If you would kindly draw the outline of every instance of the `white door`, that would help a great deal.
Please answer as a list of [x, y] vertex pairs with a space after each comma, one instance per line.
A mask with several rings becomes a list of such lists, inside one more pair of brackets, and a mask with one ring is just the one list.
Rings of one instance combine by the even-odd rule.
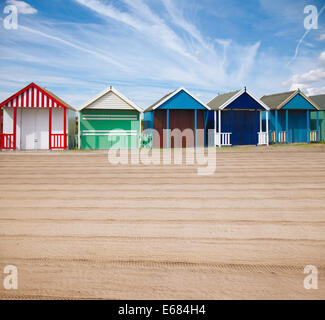
[[49, 128], [48, 109], [32, 108], [22, 109], [21, 120], [21, 149], [26, 150], [44, 149], [48, 149], [49, 145], [49, 134], [48, 130]]
[[31, 150], [35, 149], [35, 140], [36, 136], [35, 132], [36, 132], [35, 128], [36, 120], [36, 109], [26, 108], [27, 109], [22, 109], [21, 116], [21, 149], [26, 150]]
[[38, 108], [36, 114], [36, 126], [35, 130], [36, 134], [36, 149], [40, 149], [45, 150], [49, 149], [49, 109], [47, 108], [43, 108], [45, 109]]

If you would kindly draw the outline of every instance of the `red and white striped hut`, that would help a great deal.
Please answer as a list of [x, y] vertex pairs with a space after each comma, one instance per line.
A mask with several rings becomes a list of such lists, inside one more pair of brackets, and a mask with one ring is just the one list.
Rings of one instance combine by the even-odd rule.
[[[27, 86], [4, 101], [0, 105], [0, 149], [26, 150], [49, 149], [65, 149], [74, 146], [75, 133], [76, 113], [75, 109], [59, 98], [51, 92], [32, 83]], [[2, 119], [3, 124], [1, 129], [1, 110], [3, 114]]]

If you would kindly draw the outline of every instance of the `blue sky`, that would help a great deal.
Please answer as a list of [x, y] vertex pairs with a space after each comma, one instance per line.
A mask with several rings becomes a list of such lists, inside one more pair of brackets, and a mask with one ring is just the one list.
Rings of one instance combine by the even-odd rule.
[[[325, 1], [283, 0], [144, 0], [34, 0], [26, 1], [2, 0], [0, 10], [1, 17], [0, 32], [0, 101], [4, 99], [29, 83], [34, 82], [51, 90], [73, 106], [77, 107], [109, 85], [113, 85], [140, 106], [145, 108], [166, 93], [181, 86], [186, 87], [206, 103], [217, 94], [246, 87], [259, 97], [263, 95], [298, 88], [309, 94], [325, 93], [325, 9], [319, 16], [317, 29], [311, 29], [302, 40], [295, 57], [296, 48], [305, 33], [304, 22], [304, 6], [314, 4], [320, 13]], [[9, 4], [17, 5], [18, 13], [18, 30], [6, 30], [2, 23], [6, 16], [2, 9]]]

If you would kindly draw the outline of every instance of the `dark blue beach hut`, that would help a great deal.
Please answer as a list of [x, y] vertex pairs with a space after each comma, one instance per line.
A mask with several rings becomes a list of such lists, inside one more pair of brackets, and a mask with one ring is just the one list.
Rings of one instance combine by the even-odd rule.
[[270, 109], [270, 117], [269, 121], [270, 135], [270, 143], [304, 143], [317, 142], [319, 139], [319, 135], [311, 130], [311, 112], [316, 110], [318, 115], [319, 108], [318, 105], [299, 90], [294, 91], [286, 92], [263, 96], [261, 99]]
[[[207, 125], [207, 134], [206, 141], [209, 141], [209, 145], [213, 144], [218, 146], [247, 145], [268, 145], [268, 121], [265, 122], [263, 127], [262, 112], [270, 110], [268, 109], [270, 108], [245, 88], [244, 89], [218, 95], [207, 104], [211, 109], [208, 116]], [[211, 131], [213, 135], [211, 138]], [[266, 114], [268, 117], [268, 112]]]
[[211, 109], [199, 100], [185, 88], [180, 88], [169, 93], [160, 99], [144, 111], [144, 141], [151, 141], [150, 145], [154, 148], [167, 148], [204, 147], [204, 133], [206, 121], [206, 112]]

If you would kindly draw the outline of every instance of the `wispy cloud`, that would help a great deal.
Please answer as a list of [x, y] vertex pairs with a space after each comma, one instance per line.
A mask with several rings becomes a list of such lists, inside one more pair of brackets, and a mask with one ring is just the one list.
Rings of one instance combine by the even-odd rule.
[[[127, 10], [122, 11], [110, 4], [104, 3], [98, 0], [74, 0], [78, 3], [85, 6], [94, 11], [102, 17], [115, 20], [134, 29], [134, 36], [140, 39], [141, 35], [145, 41], [150, 43], [150, 47], [146, 51], [154, 50], [153, 46], [158, 46], [162, 51], [155, 50], [154, 54], [160, 55], [164, 59], [160, 61], [159, 65], [164, 64], [163, 68], [159, 67], [159, 76], [166, 80], [190, 82], [210, 86], [223, 81], [240, 83], [245, 73], [249, 71], [252, 65], [260, 43], [246, 46], [241, 46], [240, 63], [237, 70], [228, 71], [225, 62], [224, 50], [214, 46], [212, 41], [207, 41], [194, 24], [185, 19], [182, 11], [171, 1], [161, 1], [168, 14], [168, 20], [164, 20], [161, 14], [157, 15], [143, 0], [122, 0], [127, 6]], [[186, 37], [180, 35], [173, 30], [172, 25], [175, 25], [187, 33]], [[155, 72], [155, 64], [151, 64], [153, 75]], [[150, 61], [155, 58], [149, 57]]]
[[[200, 95], [203, 101], [209, 101], [216, 93], [241, 88], [246, 86], [259, 95], [291, 86], [293, 81], [283, 84], [284, 80], [322, 67], [317, 66], [301, 71], [302, 57], [297, 57], [297, 61], [286, 67], [291, 52], [284, 52], [277, 36], [275, 45], [269, 44], [266, 48], [267, 39], [255, 32], [248, 32], [242, 37], [242, 23], [239, 19], [246, 16], [253, 21], [261, 14], [252, 15], [250, 7], [241, 6], [235, 18], [228, 27], [224, 27], [224, 20], [218, 21], [220, 17], [206, 18], [210, 11], [216, 11], [222, 1], [222, 19], [230, 19], [238, 1], [228, 0], [218, 1], [218, 6], [213, 2], [202, 3], [192, 0], [155, 0], [72, 0], [56, 3], [44, 14], [44, 2], [36, 0], [31, 3], [38, 9], [37, 19], [30, 14], [19, 17], [19, 29], [11, 32], [0, 28], [0, 37], [3, 41], [0, 46], [0, 82], [3, 86], [0, 94], [9, 90], [18, 89], [24, 84], [33, 81], [49, 87], [76, 107], [108, 85], [114, 85], [143, 108], [147, 106], [164, 94], [177, 87], [184, 86]], [[71, 7], [71, 14], [67, 14], [68, 9], [62, 10], [59, 5]], [[271, 11], [269, 1], [263, 0], [264, 7]], [[266, 28], [272, 28], [269, 19]]]
[[170, 29], [162, 19], [151, 11], [151, 10], [143, 1], [137, 0], [123, 0], [128, 6], [130, 13], [122, 12], [110, 4], [105, 4], [98, 0], [74, 0], [78, 3], [85, 6], [99, 14], [115, 20], [129, 26], [138, 32], [150, 38], [154, 42], [162, 44], [167, 48], [176, 52], [186, 57], [193, 59], [194, 57], [189, 54], [183, 42], [172, 29]]
[[114, 64], [122, 68], [126, 68], [123, 65], [111, 58], [106, 54], [90, 49], [81, 46], [69, 41], [63, 39], [59, 37], [48, 34], [25, 26], [20, 26], [20, 28], [27, 31], [28, 32], [33, 33], [38, 35], [58, 42], [64, 44], [62, 45], [68, 46], [81, 51], [88, 53], [109, 63]]

